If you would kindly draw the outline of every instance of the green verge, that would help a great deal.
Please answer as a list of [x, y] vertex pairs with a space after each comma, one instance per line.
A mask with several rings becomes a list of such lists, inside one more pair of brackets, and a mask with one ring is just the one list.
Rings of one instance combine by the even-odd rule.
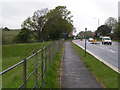
[[81, 58], [90, 72], [91, 72], [98, 82], [100, 82], [103, 87], [106, 88], [118, 88], [118, 76], [119, 74], [113, 70], [103, 63], [101, 62], [93, 56], [91, 54], [87, 53], [86, 59], [84, 55], [84, 50], [78, 46], [71, 42], [72, 45], [75, 50], [80, 58]]
[[46, 78], [45, 76], [44, 84], [42, 88], [60, 88], [60, 73], [61, 63], [63, 51], [63, 49], [61, 49], [55, 56], [53, 61], [52, 62], [52, 63], [46, 73]]
[[[49, 42], [44, 42], [46, 43], [32, 43], [18, 44], [2, 45], [2, 70], [4, 70], [21, 61], [25, 58], [26, 58], [31, 55], [32, 55], [34, 51], [37, 51], [42, 48], [49, 44]], [[2, 87], [5, 88], [18, 88], [18, 86], [20, 86], [23, 82], [23, 64], [22, 64], [17, 67], [8, 72], [3, 75], [2, 76]], [[34, 57], [33, 57], [27, 61], [27, 76], [33, 71], [34, 67]], [[32, 83], [31, 81], [32, 85], [29, 84], [30, 80], [27, 82], [27, 84], [28, 82], [27, 87], [33, 86], [35, 78], [34, 75], [30, 78], [32, 78], [31, 80], [33, 81]], [[40, 53], [39, 55], [41, 55]], [[12, 82], [12, 86], [11, 84]]]

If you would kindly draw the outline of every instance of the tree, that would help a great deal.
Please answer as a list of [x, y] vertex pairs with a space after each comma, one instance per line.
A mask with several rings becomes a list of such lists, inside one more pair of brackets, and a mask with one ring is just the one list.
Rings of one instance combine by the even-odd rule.
[[34, 36], [38, 41], [42, 40], [42, 33], [43, 35], [42, 31], [43, 33], [43, 28], [46, 21], [47, 21], [46, 17], [45, 17], [49, 10], [46, 8], [44, 9], [38, 10], [34, 12], [32, 17], [28, 17], [23, 23], [21, 26], [23, 28], [27, 28], [27, 29], [32, 31], [32, 33]]
[[29, 30], [25, 28], [24, 28], [22, 29], [21, 29], [20, 33], [16, 36], [14, 37], [13, 42], [21, 43], [25, 43], [29, 42], [30, 38], [30, 30]]
[[73, 28], [72, 22], [74, 22], [70, 19], [73, 17], [69, 14], [71, 14], [71, 12], [67, 10], [65, 6], [59, 6], [49, 12], [46, 17], [47, 19], [47, 21], [44, 26], [44, 33], [47, 33], [43, 36], [46, 36], [44, 37], [45, 39], [48, 35], [51, 39], [58, 39], [64, 37], [64, 34], [62, 33], [68, 33], [65, 35], [70, 36], [68, 35], [72, 34]]
[[72, 34], [75, 34], [77, 31], [75, 27], [73, 27], [73, 31]]
[[9, 31], [11, 30], [7, 27], [6, 27], [4, 28], [3, 29], [3, 30], [8, 31]]
[[105, 25], [106, 25], [112, 30], [116, 28], [117, 20], [115, 19], [116, 18], [110, 17], [105, 21]]
[[99, 27], [98, 28], [95, 32], [97, 34], [104, 36], [110, 33], [111, 33], [111, 28], [110, 28], [106, 25], [102, 25]]
[[[85, 31], [81, 31], [80, 33], [79, 31], [78, 37], [80, 38], [84, 38], [85, 36]], [[92, 35], [92, 31], [88, 30], [90, 31], [86, 31], [86, 38], [93, 37]]]
[[77, 37], [82, 38], [84, 38], [85, 34], [85, 33], [86, 32], [82, 31], [78, 33], [80, 34], [77, 35]]
[[92, 35], [92, 31], [88, 30], [90, 31], [86, 31], [86, 38], [94, 37]]
[[39, 41], [44, 40], [48, 40], [49, 38], [55, 40], [55, 39], [59, 39], [63, 37], [64, 36], [63, 33], [67, 33], [67, 35], [68, 35], [72, 34], [73, 30], [73, 26], [72, 23], [73, 21], [71, 20], [72, 16], [70, 11], [67, 10], [65, 6], [60, 6], [56, 7], [56, 8], [49, 11], [48, 9], [43, 9], [35, 11], [32, 17], [28, 17], [23, 23], [21, 26], [23, 27], [21, 28], [27, 28], [25, 29], [31, 30], [33, 36]]

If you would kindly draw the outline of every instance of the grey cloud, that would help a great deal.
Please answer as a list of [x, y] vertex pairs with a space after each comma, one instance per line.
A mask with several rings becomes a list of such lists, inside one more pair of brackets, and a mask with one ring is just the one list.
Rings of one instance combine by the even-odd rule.
[[119, 0], [118, 7], [118, 17], [120, 17], [120, 2]]
[[6, 3], [2, 3], [1, 6], [2, 10], [0, 11], [3, 13], [0, 14], [2, 19], [2, 26], [7, 26], [8, 24], [8, 27], [12, 28], [17, 27], [15, 28], [20, 28], [21, 23], [28, 17], [33, 15], [31, 14], [35, 13], [33, 12], [39, 9], [46, 8], [48, 7], [48, 4], [44, 3], [40, 2], [42, 3], [38, 2], [4, 2]]
[[[72, 12], [74, 23], [73, 23], [77, 29], [79, 31], [84, 30], [85, 27], [87, 27], [92, 30], [97, 28], [97, 21], [93, 20], [93, 18], [99, 18], [100, 20], [100, 24], [103, 24], [107, 18], [111, 17], [111, 16], [116, 18], [118, 16], [117, 13], [118, 12], [117, 9], [118, 0], [115, 0], [115, 2], [112, 0], [75, 0], [77, 1], [73, 0], [42, 0], [42, 1], [40, 0], [40, 2], [10, 2], [0, 3], [2, 11], [2, 13], [0, 13], [0, 18], [2, 15], [2, 26], [7, 26], [11, 28], [20, 28], [21, 23], [27, 18], [27, 17], [32, 16], [33, 12], [39, 9], [46, 8], [52, 9], [59, 5], [66, 5], [69, 11], [70, 10]], [[119, 14], [120, 16], [120, 13]]]

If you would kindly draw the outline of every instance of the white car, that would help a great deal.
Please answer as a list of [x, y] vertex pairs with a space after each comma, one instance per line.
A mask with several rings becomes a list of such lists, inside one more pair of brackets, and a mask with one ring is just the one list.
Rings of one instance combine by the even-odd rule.
[[88, 40], [89, 42], [93, 42], [94, 39], [93, 38], [89, 38]]
[[103, 37], [102, 40], [102, 44], [106, 45], [105, 44], [111, 45], [112, 43], [111, 38], [106, 36], [107, 37]]

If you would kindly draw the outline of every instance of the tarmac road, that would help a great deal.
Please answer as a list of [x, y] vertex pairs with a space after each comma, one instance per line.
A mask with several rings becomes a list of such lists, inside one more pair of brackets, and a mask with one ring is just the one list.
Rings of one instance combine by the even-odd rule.
[[[105, 64], [107, 63], [109, 67], [110, 65], [111, 69], [113, 67], [115, 70], [116, 68], [118, 72], [118, 43], [116, 42], [112, 42], [112, 45], [102, 45], [102, 43], [100, 42], [96, 42], [99, 44], [93, 44], [90, 42], [86, 41], [87, 43], [86, 42], [87, 50], [87, 51], [91, 53], [92, 55], [96, 56], [99, 60], [103, 60], [103, 62], [107, 62]], [[73, 44], [74, 43], [84, 49], [85, 45], [85, 41], [84, 40], [82, 41], [78, 39], [79, 40], [73, 40]]]

